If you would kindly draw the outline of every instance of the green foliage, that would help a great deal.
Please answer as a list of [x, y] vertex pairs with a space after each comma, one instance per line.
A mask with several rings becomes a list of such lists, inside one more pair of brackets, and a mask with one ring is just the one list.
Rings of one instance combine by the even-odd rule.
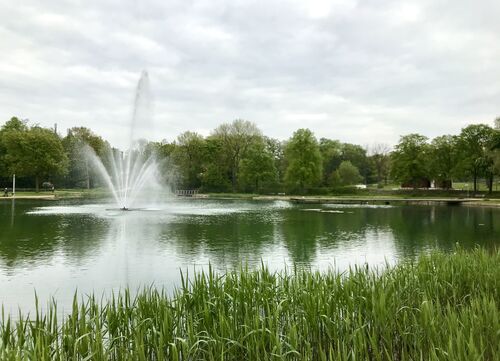
[[364, 180], [366, 180], [368, 175], [369, 169], [369, 164], [366, 152], [364, 148], [359, 145], [352, 144], [348, 143], [344, 143], [342, 149], [342, 160], [351, 162], [359, 171]]
[[326, 178], [324, 181], [325, 184], [331, 184], [331, 176], [333, 172], [337, 169], [341, 162], [342, 156], [342, 142], [325, 138], [321, 138], [319, 144], [320, 152], [322, 157], [323, 165], [323, 173]]
[[208, 137], [205, 144], [206, 148], [206, 159], [207, 161], [202, 174], [202, 191], [221, 192], [227, 192], [233, 189], [232, 188], [229, 173], [230, 175], [230, 170], [227, 164], [227, 157], [224, 151], [224, 146], [220, 138], [216, 137]]
[[204, 170], [203, 166], [206, 156], [206, 148], [205, 139], [200, 135], [194, 132], [186, 131], [178, 136], [175, 148], [172, 153], [172, 157], [180, 172], [182, 177], [181, 186], [184, 189], [196, 189], [201, 186], [203, 170]]
[[9, 177], [12, 175], [8, 167], [6, 158], [8, 149], [7, 150], [6, 137], [7, 135], [13, 132], [24, 132], [28, 130], [27, 121], [22, 121], [16, 117], [12, 117], [11, 119], [4, 124], [0, 130], [0, 176]]
[[[363, 180], [363, 178], [360, 174], [358, 168], [349, 161], [343, 161], [340, 165], [337, 171], [335, 171], [338, 184], [344, 186], [357, 184]], [[332, 184], [336, 185], [335, 183]]]
[[298, 129], [293, 135], [287, 143], [285, 149], [285, 157], [288, 165], [285, 177], [286, 182], [293, 188], [297, 188], [302, 192], [308, 187], [312, 187], [316, 185], [321, 181], [322, 173], [322, 159], [318, 143], [312, 132], [308, 129]]
[[408, 183], [412, 184], [416, 187], [419, 181], [424, 178], [429, 177], [429, 156], [430, 150], [427, 137], [417, 134], [409, 134], [400, 138], [400, 142], [396, 146], [394, 151], [392, 154], [392, 177], [396, 180], [402, 183]]
[[71, 187], [84, 187], [88, 189], [94, 186], [96, 176], [95, 171], [88, 162], [88, 157], [85, 155], [86, 147], [90, 147], [95, 153], [106, 165], [106, 154], [110, 149], [109, 144], [89, 129], [84, 127], [75, 127], [68, 130], [66, 137], [61, 140], [69, 161], [68, 172], [66, 179], [66, 184]]
[[323, 162], [323, 171], [325, 176], [324, 183], [327, 184], [332, 184], [332, 172], [338, 169], [340, 165], [343, 161], [348, 161], [356, 167], [365, 180], [368, 178], [370, 171], [370, 164], [365, 149], [358, 145], [347, 143], [342, 143], [336, 140], [332, 140], [324, 138], [321, 138], [319, 144]]
[[302, 271], [274, 273], [265, 268], [253, 272], [246, 268], [219, 274], [212, 269], [183, 279], [181, 286], [171, 295], [162, 290], [147, 288], [134, 297], [128, 289], [104, 302], [91, 295], [80, 302], [75, 294], [72, 310], [62, 318], [56, 302], [50, 302], [43, 312], [38, 301], [35, 314], [26, 316], [20, 312], [15, 322], [3, 313], [0, 325], [0, 359], [5, 360], [311, 360], [450, 360], [456, 361], [496, 360], [500, 350], [498, 335], [500, 324], [499, 251], [488, 252], [480, 249], [471, 252], [459, 251], [452, 254], [436, 253], [420, 256], [418, 260], [400, 264], [383, 272], [357, 267], [344, 273], [329, 271], [325, 273]]
[[251, 122], [239, 119], [235, 119], [232, 123], [225, 123], [217, 127], [212, 134], [212, 138], [216, 139], [220, 142], [222, 153], [224, 156], [224, 161], [228, 168], [233, 191], [236, 191], [238, 183], [238, 172], [241, 160], [244, 156], [251, 143], [262, 140], [262, 134], [255, 124]]
[[[459, 136], [439, 136], [429, 144], [426, 137], [416, 134], [403, 136], [392, 154], [388, 145], [376, 144], [370, 148], [370, 156], [361, 146], [324, 138], [318, 142], [308, 129], [299, 129], [288, 142], [284, 142], [263, 136], [254, 123], [238, 119], [230, 123], [221, 124], [208, 138], [189, 131], [179, 135], [176, 141], [171, 143], [158, 143], [142, 140], [138, 142], [139, 151], [145, 155], [155, 154], [160, 163], [163, 182], [185, 189], [199, 189], [210, 192], [251, 191], [262, 193], [280, 193], [284, 191], [310, 194], [321, 187], [326, 189], [362, 181], [367, 184], [387, 185], [389, 174], [395, 181], [417, 188], [423, 186], [428, 181], [435, 180], [437, 186], [450, 186], [450, 180], [457, 179], [462, 181], [473, 178], [476, 190], [478, 179], [485, 179], [491, 193], [495, 176], [500, 175], [500, 131], [496, 119], [497, 129], [484, 125], [471, 125], [463, 129]], [[100, 157], [105, 166], [109, 166], [110, 145], [90, 129], [82, 127], [71, 128], [62, 140], [63, 152], [59, 149], [60, 138], [50, 130], [37, 127], [30, 128], [26, 121], [13, 117], [0, 128], [0, 181], [7, 185], [14, 169], [20, 177], [17, 183], [26, 185], [48, 179], [66, 187], [91, 188], [101, 185], [98, 175], [87, 162], [81, 150], [87, 145]], [[348, 162], [359, 171], [360, 181], [355, 173], [352, 178], [340, 176], [339, 169], [343, 162]], [[34, 137], [38, 139], [45, 138], [45, 144], [32, 153], [28, 148], [36, 144]], [[62, 154], [42, 158], [41, 154]]]
[[492, 177], [494, 163], [491, 152], [493, 147], [494, 131], [491, 127], [483, 124], [473, 124], [462, 129], [457, 142], [457, 150], [459, 154], [459, 160], [457, 165], [457, 169], [463, 176], [472, 176], [474, 184], [474, 191], [477, 191], [477, 179], [482, 176]]
[[391, 160], [390, 157], [390, 148], [387, 144], [379, 143], [374, 145], [371, 149], [371, 154], [368, 159], [369, 164], [371, 169], [371, 173], [374, 178], [373, 180], [380, 186], [383, 187], [383, 184], [387, 184], [390, 171]]
[[458, 137], [447, 135], [437, 137], [431, 142], [430, 151], [430, 173], [435, 180], [448, 184], [448, 180], [451, 186], [451, 181], [453, 176], [456, 172], [458, 157], [457, 150]]
[[51, 130], [36, 126], [29, 128], [24, 124], [19, 123], [17, 120], [11, 120], [2, 130], [2, 143], [5, 150], [4, 162], [9, 173], [21, 176], [34, 176], [37, 191], [38, 191], [41, 178], [47, 178], [67, 173], [67, 169], [68, 159], [60, 138]]
[[239, 173], [243, 184], [247, 186], [250, 190], [259, 193], [262, 183], [266, 181], [269, 182], [277, 182], [277, 171], [275, 165], [275, 161], [273, 157], [273, 153], [267, 147], [263, 140], [258, 142], [255, 142], [248, 148], [244, 159], [241, 160]]
[[274, 167], [277, 172], [277, 182], [283, 182], [286, 170], [286, 163], [284, 155], [284, 146], [283, 142], [282, 142], [277, 139], [275, 139], [264, 136], [264, 140], [266, 144], [266, 148], [272, 155], [274, 163]]

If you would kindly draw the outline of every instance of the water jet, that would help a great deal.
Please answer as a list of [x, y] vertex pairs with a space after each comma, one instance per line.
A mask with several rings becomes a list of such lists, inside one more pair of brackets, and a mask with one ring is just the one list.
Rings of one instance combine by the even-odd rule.
[[107, 155], [107, 161], [105, 166], [102, 159], [89, 147], [87, 147], [87, 154], [93, 166], [104, 181], [111, 192], [115, 201], [117, 208], [123, 211], [127, 211], [139, 197], [143, 198], [146, 191], [154, 188], [158, 185], [159, 171], [155, 156], [141, 145], [137, 138], [138, 131], [138, 127], [147, 125], [150, 112], [149, 87], [149, 79], [147, 71], [143, 71], [137, 85], [132, 118], [130, 128], [129, 144], [127, 150], [123, 152], [115, 149], [110, 149]]

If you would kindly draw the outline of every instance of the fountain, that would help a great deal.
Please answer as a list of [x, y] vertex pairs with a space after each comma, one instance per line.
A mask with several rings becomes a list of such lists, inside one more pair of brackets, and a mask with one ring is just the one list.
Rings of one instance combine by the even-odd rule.
[[97, 156], [90, 146], [86, 146], [85, 152], [88, 158], [111, 192], [118, 209], [125, 211], [130, 210], [137, 200], [139, 196], [143, 197], [145, 192], [151, 190], [158, 189], [159, 167], [154, 155], [139, 146], [137, 130], [139, 126], [144, 126], [150, 119], [149, 115], [150, 111], [149, 80], [147, 71], [143, 71], [137, 86], [132, 119], [130, 128], [129, 145], [127, 150], [123, 152], [111, 148], [108, 153], [106, 167], [101, 158]]

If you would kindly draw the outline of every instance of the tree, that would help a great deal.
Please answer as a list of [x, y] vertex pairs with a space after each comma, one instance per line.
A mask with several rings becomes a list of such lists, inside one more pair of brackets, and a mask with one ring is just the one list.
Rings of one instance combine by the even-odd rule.
[[389, 145], [382, 143], [378, 143], [371, 146], [370, 151], [369, 162], [373, 170], [372, 173], [374, 173], [376, 178], [376, 182], [380, 185], [383, 181], [387, 185], [387, 179], [389, 175], [390, 171], [390, 149]]
[[487, 125], [481, 124], [474, 124], [463, 128], [458, 138], [457, 144], [457, 148], [459, 155], [459, 160], [457, 167], [463, 176], [471, 176], [473, 179], [473, 186], [474, 192], [477, 192], [477, 182], [478, 178], [483, 176], [487, 178], [490, 191], [492, 190], [493, 177], [494, 173], [494, 164], [491, 151], [493, 147], [494, 135], [494, 130]]
[[89, 164], [89, 157], [84, 154], [87, 146], [91, 148], [94, 153], [106, 164], [106, 153], [110, 152], [110, 145], [99, 136], [92, 132], [89, 128], [83, 127], [74, 127], [69, 129], [67, 135], [63, 138], [62, 143], [68, 157], [69, 162], [67, 180], [68, 184], [72, 187], [76, 187], [84, 185], [89, 190], [93, 184], [93, 180], [96, 176]]
[[358, 168], [366, 182], [370, 172], [370, 166], [365, 149], [358, 145], [347, 143], [341, 143], [341, 141], [322, 138], [320, 140], [320, 149], [323, 161], [323, 171], [325, 175], [324, 183], [327, 184], [332, 180], [331, 175], [333, 171], [337, 169], [343, 161], [349, 161]]
[[201, 176], [203, 172], [203, 165], [205, 157], [205, 141], [202, 136], [194, 132], [187, 131], [177, 136], [176, 146], [172, 155], [174, 161], [177, 166], [182, 178], [182, 186], [188, 189], [199, 188], [201, 185]]
[[266, 144], [266, 148], [272, 155], [274, 163], [274, 167], [277, 173], [277, 181], [281, 183], [284, 179], [286, 168], [286, 164], [284, 154], [284, 144], [280, 140], [264, 136], [264, 140]]
[[340, 165], [337, 171], [338, 177], [340, 184], [345, 186], [348, 185], [353, 185], [359, 183], [363, 178], [360, 173], [357, 167], [353, 165], [350, 161], [343, 161]]
[[5, 177], [11, 176], [8, 169], [6, 156], [7, 154], [7, 150], [5, 142], [6, 140], [6, 136], [9, 132], [18, 131], [27, 131], [27, 121], [22, 121], [16, 117], [12, 117], [11, 119], [4, 124], [0, 130], [0, 177], [4, 176]]
[[272, 152], [266, 147], [266, 143], [262, 141], [251, 144], [246, 153], [245, 158], [241, 160], [240, 169], [241, 178], [243, 182], [249, 184], [255, 192], [259, 192], [261, 183], [265, 181], [275, 181], [277, 178], [277, 172]]
[[286, 182], [293, 187], [298, 187], [302, 192], [307, 187], [315, 186], [321, 181], [322, 175], [322, 159], [318, 143], [312, 132], [308, 129], [298, 129], [293, 135], [287, 143], [285, 149], [285, 157], [288, 164], [285, 177]]
[[36, 191], [38, 192], [41, 178], [59, 175], [66, 173], [68, 160], [66, 155], [60, 138], [51, 130], [36, 126], [29, 129], [13, 130], [7, 131], [4, 135], [4, 144], [6, 151], [5, 159], [9, 172], [24, 176], [33, 176], [35, 180]]
[[342, 161], [348, 161], [352, 163], [356, 167], [357, 167], [365, 182], [367, 183], [370, 169], [367, 155], [366, 149], [365, 149], [359, 145], [347, 143], [342, 143]]
[[333, 140], [325, 138], [321, 138], [319, 142], [319, 146], [323, 164], [323, 173], [325, 177], [324, 184], [331, 184], [332, 179], [331, 176], [332, 172], [337, 169], [340, 164], [342, 160], [342, 146], [341, 142], [337, 140]]
[[231, 190], [231, 184], [229, 175], [231, 170], [227, 164], [227, 156], [225, 153], [225, 149], [222, 144], [222, 140], [220, 138], [211, 136], [207, 138], [205, 143], [206, 161], [202, 175], [202, 187], [204, 191], [210, 191], [225, 192]]
[[400, 138], [400, 142], [396, 145], [395, 149], [391, 156], [392, 160], [392, 175], [394, 179], [403, 183], [411, 184], [414, 188], [418, 188], [423, 179], [427, 178], [429, 175], [429, 146], [427, 142], [428, 138], [419, 134], [409, 134]]
[[452, 187], [452, 178], [455, 171], [458, 158], [457, 155], [457, 137], [449, 135], [445, 135], [443, 136], [437, 137], [431, 142], [429, 156], [430, 154], [430, 173], [436, 182], [446, 188]]
[[211, 136], [219, 139], [229, 167], [233, 192], [236, 191], [238, 182], [238, 173], [240, 162], [249, 146], [255, 141], [263, 137], [261, 132], [254, 123], [240, 119], [236, 119], [231, 123], [225, 123], [217, 127]]

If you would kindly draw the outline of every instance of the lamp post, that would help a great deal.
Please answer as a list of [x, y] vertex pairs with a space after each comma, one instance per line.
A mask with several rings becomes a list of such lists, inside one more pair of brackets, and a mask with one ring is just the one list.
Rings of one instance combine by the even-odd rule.
[[12, 189], [12, 196], [15, 197], [15, 193], [16, 181], [16, 176], [17, 175], [13, 174]]

